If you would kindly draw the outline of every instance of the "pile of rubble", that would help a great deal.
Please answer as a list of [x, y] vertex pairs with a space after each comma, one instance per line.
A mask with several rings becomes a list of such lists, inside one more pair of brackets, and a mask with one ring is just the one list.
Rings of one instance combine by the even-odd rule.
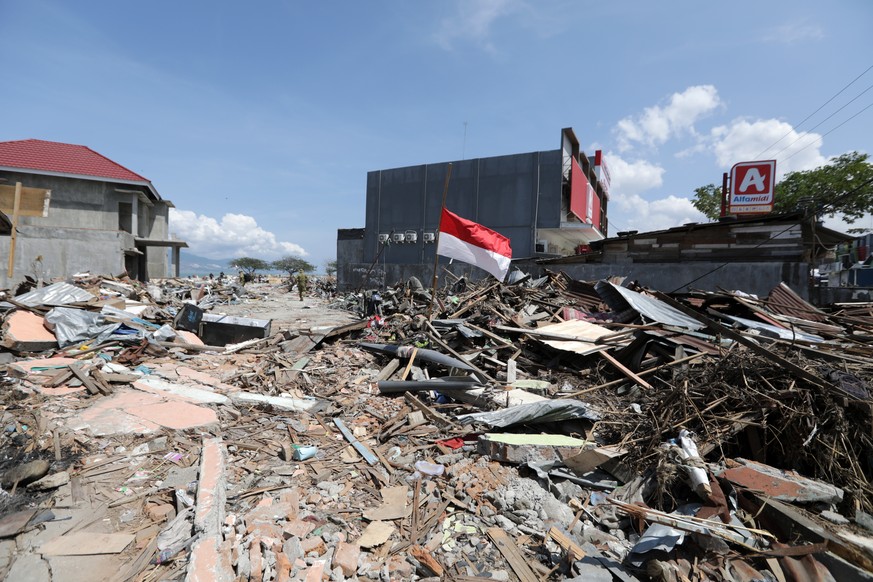
[[0, 576], [32, 580], [517, 580], [867, 580], [873, 571], [873, 466], [869, 378], [873, 345], [873, 304], [856, 304], [818, 310], [782, 284], [763, 299], [736, 291], [669, 295], [619, 280], [583, 282], [556, 273], [537, 279], [515, 272], [507, 284], [453, 280], [434, 297], [415, 280], [395, 288], [340, 297], [332, 304], [355, 312], [330, 312], [323, 297], [309, 297], [297, 307], [334, 313], [333, 326], [287, 325], [228, 313], [263, 313], [265, 303], [288, 301], [288, 286], [173, 280], [148, 285], [113, 278], [81, 277], [5, 298], [0, 479]]

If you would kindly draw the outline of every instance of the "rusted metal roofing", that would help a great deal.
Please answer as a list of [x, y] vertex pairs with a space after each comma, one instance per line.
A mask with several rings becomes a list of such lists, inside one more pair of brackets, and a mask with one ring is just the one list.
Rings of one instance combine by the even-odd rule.
[[772, 289], [765, 302], [768, 309], [773, 312], [778, 314], [785, 315], [816, 322], [827, 322], [827, 315], [823, 312], [803, 299], [782, 282]]

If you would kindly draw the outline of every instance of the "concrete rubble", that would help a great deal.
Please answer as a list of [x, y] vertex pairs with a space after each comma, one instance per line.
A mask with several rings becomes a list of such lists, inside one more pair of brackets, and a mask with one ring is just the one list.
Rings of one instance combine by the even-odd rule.
[[868, 580], [873, 578], [873, 441], [869, 376], [873, 366], [873, 303], [814, 308], [782, 285], [765, 299], [734, 291], [666, 294], [622, 280], [586, 282], [551, 273], [538, 279], [516, 274], [510, 284], [452, 279], [434, 297], [417, 282], [335, 298], [329, 283], [300, 302], [285, 283], [187, 279], [141, 282], [87, 274], [2, 297], [0, 457], [0, 578], [12, 580], [212, 581], [517, 580]]

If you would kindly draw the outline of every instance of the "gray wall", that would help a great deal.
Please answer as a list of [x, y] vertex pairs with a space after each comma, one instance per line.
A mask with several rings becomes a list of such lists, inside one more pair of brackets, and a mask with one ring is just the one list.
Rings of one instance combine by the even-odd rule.
[[[99, 274], [117, 275], [124, 271], [123, 250], [135, 248], [134, 236], [119, 229], [119, 203], [130, 203], [136, 215], [131, 221], [139, 238], [168, 239], [168, 204], [164, 201], [156, 201], [150, 206], [142, 203], [137, 193], [116, 191], [116, 189], [145, 191], [144, 187], [93, 180], [4, 171], [0, 175], [3, 185], [13, 185], [20, 181], [24, 186], [51, 190], [48, 217], [20, 217], [16, 250], [14, 276], [9, 280], [4, 261], [0, 283], [4, 287], [9, 287], [22, 280], [25, 274], [33, 276], [41, 264], [47, 278], [60, 277], [83, 271]], [[166, 247], [149, 247], [139, 260], [146, 262], [148, 275], [152, 277], [167, 276], [169, 263]], [[8, 257], [9, 239], [4, 237], [0, 242], [5, 257]]]
[[[534, 255], [535, 225], [541, 228], [558, 228], [561, 216], [561, 159], [559, 150], [554, 150], [453, 162], [446, 205], [452, 212], [493, 229], [510, 238], [514, 257], [528, 257]], [[432, 265], [436, 246], [423, 243], [422, 232], [437, 230], [448, 162], [369, 172], [367, 178], [365, 233], [363, 245], [365, 262], [373, 260], [379, 252], [378, 234], [416, 230], [418, 241], [414, 244], [391, 244], [382, 253], [379, 263]]]
[[123, 247], [132, 248], [133, 236], [125, 232], [76, 229], [19, 226], [14, 259], [14, 271], [12, 279], [7, 278], [7, 264], [11, 237], [0, 237], [0, 254], [4, 259], [0, 268], [0, 286], [10, 288], [28, 276], [46, 281], [56, 277], [64, 277], [79, 272], [87, 272], [100, 275], [118, 275], [124, 271]]

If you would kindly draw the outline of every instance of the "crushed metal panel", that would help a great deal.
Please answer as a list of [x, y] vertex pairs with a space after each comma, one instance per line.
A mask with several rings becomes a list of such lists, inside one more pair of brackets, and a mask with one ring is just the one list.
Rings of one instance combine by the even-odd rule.
[[623, 300], [644, 317], [655, 322], [691, 330], [698, 330], [704, 327], [700, 322], [687, 316], [674, 308], [657, 299], [611, 283], [597, 283], [598, 292], [613, 290], [619, 294]]
[[96, 296], [81, 288], [65, 282], [58, 282], [46, 287], [35, 289], [27, 293], [15, 297], [16, 302], [32, 307], [43, 305], [54, 306], [62, 306], [74, 303], [83, 303], [96, 299]]
[[790, 329], [779, 327], [769, 324], [732, 315], [724, 314], [725, 317], [748, 328], [763, 332], [764, 335], [772, 337], [774, 336], [786, 340], [800, 340], [817, 343], [825, 340], [822, 337]]

